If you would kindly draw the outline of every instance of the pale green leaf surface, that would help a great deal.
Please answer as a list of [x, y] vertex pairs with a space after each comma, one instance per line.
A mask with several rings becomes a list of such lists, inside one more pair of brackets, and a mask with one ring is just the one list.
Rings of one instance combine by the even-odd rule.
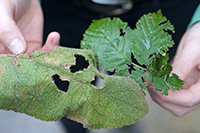
[[[141, 90], [137, 83], [133, 79], [117, 76], [107, 76], [100, 74], [96, 68], [96, 62], [92, 51], [88, 50], [81, 50], [58, 47], [54, 49], [54, 51], [49, 53], [43, 52], [34, 52], [31, 58], [25, 55], [16, 56], [8, 55], [0, 55], [0, 109], [7, 110], [12, 110], [30, 115], [42, 120], [49, 121], [55, 121], [64, 116], [66, 116], [71, 119], [82, 123], [84, 127], [93, 128], [110, 128], [119, 127], [133, 123], [142, 118], [148, 111], [147, 103]], [[77, 64], [75, 55], [81, 55], [89, 63], [88, 67], [74, 73], [72, 73], [70, 68]], [[59, 75], [61, 80], [69, 82], [69, 88], [67, 92], [58, 89], [51, 77], [56, 74]], [[90, 83], [94, 80], [95, 74], [105, 80], [105, 85], [101, 88], [97, 88]]]

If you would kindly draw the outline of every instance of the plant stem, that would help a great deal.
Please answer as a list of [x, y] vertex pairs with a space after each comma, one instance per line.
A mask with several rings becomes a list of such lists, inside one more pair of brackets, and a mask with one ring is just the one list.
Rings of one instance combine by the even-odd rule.
[[137, 67], [143, 70], [147, 71], [147, 69], [140, 66], [132, 62], [131, 63], [132, 65]]

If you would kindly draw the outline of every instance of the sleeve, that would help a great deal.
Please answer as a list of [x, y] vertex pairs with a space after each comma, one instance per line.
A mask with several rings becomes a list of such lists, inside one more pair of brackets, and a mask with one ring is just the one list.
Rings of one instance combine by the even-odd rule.
[[200, 21], [200, 4], [199, 4], [190, 22], [187, 28], [188, 29], [189, 28], [196, 23]]

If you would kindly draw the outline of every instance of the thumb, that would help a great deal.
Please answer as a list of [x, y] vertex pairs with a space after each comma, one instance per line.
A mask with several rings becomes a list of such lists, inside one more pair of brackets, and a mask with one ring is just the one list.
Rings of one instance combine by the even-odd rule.
[[[5, 43], [9, 50], [14, 54], [19, 54], [24, 53], [24, 52], [26, 48], [24, 42], [19, 38], [17, 37], [13, 39], [13, 41], [12, 39], [10, 43], [8, 42], [7, 44], [5, 39]], [[4, 40], [3, 38], [2, 40]]]
[[5, 8], [1, 8], [0, 11], [0, 17], [1, 15], [0, 24], [0, 41], [2, 44], [0, 45], [4, 45], [14, 54], [20, 54], [26, 51], [26, 42], [21, 32], [16, 24], [16, 23], [13, 18], [10, 12], [7, 12]]
[[194, 66], [190, 64], [186, 61], [180, 60], [178, 60], [174, 62], [172, 66], [173, 66], [172, 74], [173, 73], [174, 73], [178, 75], [180, 79], [185, 80], [188, 75], [192, 69], [193, 67]]

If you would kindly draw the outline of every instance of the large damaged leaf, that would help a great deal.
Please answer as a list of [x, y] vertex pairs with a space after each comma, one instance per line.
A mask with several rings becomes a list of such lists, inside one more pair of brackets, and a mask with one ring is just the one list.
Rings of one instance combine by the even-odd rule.
[[[96, 62], [92, 51], [90, 50], [62, 48], [63, 47], [56, 47], [53, 52], [48, 53], [44, 52], [34, 52], [31, 58], [25, 55], [16, 56], [8, 55], [0, 55], [0, 109], [7, 110], [12, 110], [30, 115], [42, 120], [49, 121], [54, 121], [64, 116], [76, 121], [81, 122], [85, 127], [92, 128], [110, 128], [119, 127], [133, 123], [142, 118], [148, 111], [147, 103], [141, 90], [141, 89], [135, 81], [129, 78], [117, 76], [107, 76], [99, 73], [96, 67]], [[97, 88], [92, 84], [96, 76], [105, 80], [104, 86], [100, 88]]]

